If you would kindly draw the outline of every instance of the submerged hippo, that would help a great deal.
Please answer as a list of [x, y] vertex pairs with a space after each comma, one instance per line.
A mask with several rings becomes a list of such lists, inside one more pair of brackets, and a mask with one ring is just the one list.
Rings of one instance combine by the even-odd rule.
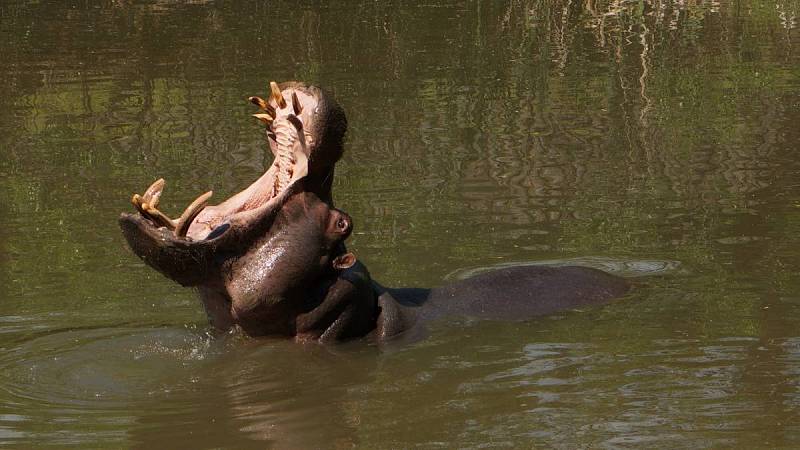
[[628, 281], [592, 268], [524, 266], [498, 270], [433, 289], [387, 289], [372, 281], [366, 268], [343, 245], [352, 230], [352, 219], [333, 205], [331, 189], [335, 164], [342, 155], [346, 121], [343, 111], [324, 90], [293, 81], [280, 85], [272, 82], [270, 99], [250, 98], [262, 111], [255, 116], [267, 125], [267, 136], [274, 160], [267, 172], [243, 191], [216, 206], [207, 206], [210, 191], [196, 199], [178, 219], [171, 219], [157, 208], [165, 182], [158, 180], [141, 195], [134, 195], [132, 201], [138, 213], [121, 215], [119, 223], [132, 250], [149, 265], [180, 284], [197, 288], [212, 326], [224, 331], [237, 325], [251, 336], [276, 335], [330, 342], [372, 335], [379, 343], [421, 329], [425, 322], [443, 317], [464, 316], [493, 319], [518, 320], [589, 305], [606, 303], [628, 292]]

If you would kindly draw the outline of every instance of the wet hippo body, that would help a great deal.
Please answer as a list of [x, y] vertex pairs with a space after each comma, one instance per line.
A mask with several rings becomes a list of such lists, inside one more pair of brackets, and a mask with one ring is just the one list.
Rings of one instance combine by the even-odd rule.
[[224, 330], [237, 325], [250, 335], [295, 335], [294, 318], [309, 309], [305, 301], [307, 287], [315, 285], [335, 271], [354, 263], [353, 256], [345, 252], [344, 241], [352, 230], [349, 216], [333, 207], [331, 188], [335, 163], [342, 155], [342, 141], [346, 128], [346, 119], [342, 110], [323, 90], [297, 82], [271, 83], [269, 100], [251, 96], [250, 101], [259, 106], [262, 112], [253, 116], [267, 125], [266, 135], [274, 159], [266, 173], [248, 187], [218, 205], [207, 206], [211, 192], [202, 195], [190, 205], [178, 219], [171, 219], [157, 208], [165, 184], [163, 180], [156, 181], [141, 195], [135, 194], [131, 200], [138, 213], [120, 215], [119, 223], [131, 249], [151, 267], [184, 286], [197, 288], [212, 326]]
[[[386, 288], [371, 279], [369, 272], [363, 264], [357, 263], [351, 267], [341, 271], [334, 282], [335, 292], [323, 297], [321, 303], [335, 303], [342, 314], [338, 316], [330, 315], [327, 322], [318, 322], [315, 330], [306, 330], [307, 336], [325, 341], [356, 337], [351, 334], [340, 334], [339, 329], [348, 329], [350, 320], [360, 320], [357, 330], [380, 343], [411, 333], [410, 340], [420, 336], [429, 322], [462, 317], [492, 320], [519, 321], [563, 311], [607, 303], [627, 293], [630, 288], [628, 281], [593, 268], [574, 266], [559, 267], [539, 266], [522, 266], [499, 269], [433, 288]], [[374, 321], [370, 326], [361, 322], [371, 313]], [[348, 310], [361, 311], [361, 315], [345, 314]]]
[[137, 213], [121, 215], [119, 223], [131, 249], [150, 266], [182, 285], [197, 288], [211, 324], [220, 331], [238, 327], [251, 336], [275, 335], [327, 343], [368, 336], [379, 343], [414, 334], [431, 321], [449, 317], [467, 317], [507, 320], [522, 320], [559, 311], [606, 303], [624, 294], [629, 288], [628, 281], [591, 268], [527, 266], [501, 269], [431, 289], [387, 289], [374, 282], [365, 266], [346, 250], [344, 242], [352, 231], [352, 219], [333, 205], [331, 189], [335, 164], [341, 156], [346, 122], [343, 110], [323, 90], [295, 82], [271, 85], [270, 99], [250, 98], [262, 111], [254, 116], [267, 125], [267, 139], [275, 159], [265, 174], [244, 190], [216, 206], [207, 206], [211, 192], [199, 196], [178, 219], [171, 219], [157, 208], [165, 182], [158, 180], [141, 195], [132, 196]]

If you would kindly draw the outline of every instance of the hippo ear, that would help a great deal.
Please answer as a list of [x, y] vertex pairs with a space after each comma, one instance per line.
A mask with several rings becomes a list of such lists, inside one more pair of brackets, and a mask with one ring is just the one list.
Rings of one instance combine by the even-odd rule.
[[355, 256], [352, 252], [350, 252], [339, 256], [334, 259], [332, 263], [333, 267], [338, 270], [342, 270], [350, 268], [355, 264], [357, 260]]

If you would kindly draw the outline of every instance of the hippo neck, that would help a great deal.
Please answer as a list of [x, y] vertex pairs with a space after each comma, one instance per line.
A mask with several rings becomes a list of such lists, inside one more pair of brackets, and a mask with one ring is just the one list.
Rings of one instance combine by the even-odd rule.
[[380, 312], [378, 306], [377, 298], [372, 288], [367, 270], [359, 262], [352, 267], [342, 271], [335, 276], [328, 279], [318, 297], [319, 301], [313, 308], [298, 316], [295, 321], [296, 334], [297, 340], [317, 340], [321, 342], [335, 342], [363, 336], [369, 333], [374, 329]]
[[298, 316], [295, 322], [297, 339], [302, 341], [315, 340], [322, 342], [332, 342], [363, 337], [367, 337], [379, 343], [388, 341], [414, 328], [421, 316], [418, 312], [430, 293], [429, 289], [387, 289], [371, 279], [366, 267], [358, 261], [353, 267], [342, 271], [327, 281], [319, 296], [321, 300], [309, 311]]

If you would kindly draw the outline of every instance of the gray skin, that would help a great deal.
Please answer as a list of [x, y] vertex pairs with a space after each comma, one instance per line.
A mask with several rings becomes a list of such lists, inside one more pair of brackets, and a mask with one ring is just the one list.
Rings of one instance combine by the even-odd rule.
[[353, 229], [351, 217], [333, 207], [331, 188], [335, 163], [341, 156], [346, 123], [344, 112], [323, 90], [292, 81], [273, 87], [270, 99], [250, 98], [265, 112], [257, 117], [266, 123], [268, 140], [275, 159], [265, 174], [250, 186], [219, 205], [205, 207], [206, 196], [202, 196], [176, 221], [156, 210], [163, 186], [163, 179], [155, 183], [141, 196], [134, 196], [133, 202], [139, 213], [121, 215], [119, 223], [132, 250], [149, 265], [177, 283], [197, 288], [212, 326], [222, 331], [237, 327], [252, 336], [272, 335], [292, 337], [300, 341], [334, 342], [366, 336], [381, 343], [404, 337], [417, 338], [430, 321], [454, 317], [518, 320], [591, 305], [605, 304], [630, 290], [627, 280], [586, 267], [552, 267], [530, 266], [501, 269], [435, 288], [386, 289], [372, 280], [366, 267], [345, 250], [344, 242]]
[[[305, 331], [322, 342], [341, 340], [366, 335], [379, 344], [399, 338], [406, 342], [417, 340], [424, 335], [428, 322], [461, 317], [493, 320], [518, 321], [578, 308], [606, 304], [626, 294], [631, 287], [627, 280], [593, 268], [574, 266], [559, 267], [539, 266], [519, 266], [495, 270], [435, 288], [386, 288], [372, 280], [365, 266], [359, 262], [339, 272], [320, 304], [338, 312], [316, 322], [312, 330]], [[365, 316], [374, 318], [366, 324]]]

